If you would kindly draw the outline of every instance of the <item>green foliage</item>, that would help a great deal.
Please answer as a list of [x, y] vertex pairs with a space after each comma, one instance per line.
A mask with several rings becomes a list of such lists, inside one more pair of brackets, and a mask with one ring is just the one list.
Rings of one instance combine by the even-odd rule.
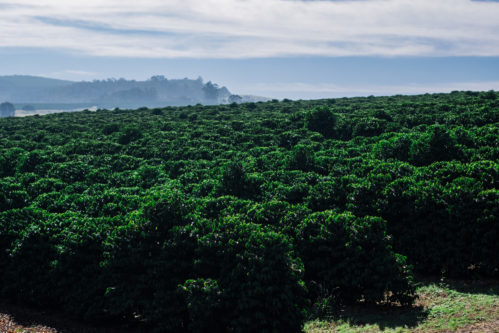
[[315, 304], [335, 305], [358, 301], [397, 301], [410, 304], [412, 292], [410, 265], [417, 273], [461, 277], [498, 277], [499, 137], [497, 93], [458, 92], [446, 94], [256, 103], [129, 110], [63, 113], [37, 117], [0, 119], [0, 297], [62, 310], [69, 315], [94, 320], [114, 320], [128, 324], [136, 322], [145, 323], [150, 331], [165, 332], [263, 332], [300, 331], [304, 315], [312, 313]]
[[239, 196], [243, 195], [245, 191], [246, 179], [246, 174], [244, 169], [242, 163], [234, 161], [234, 162], [230, 161], [224, 168], [222, 172], [221, 183], [222, 188], [221, 191], [225, 194]]
[[437, 183], [418, 182], [406, 177], [396, 180], [386, 187], [381, 206], [381, 213], [388, 221], [388, 229], [393, 234], [396, 248], [407, 255], [418, 271], [435, 274], [444, 273], [451, 276], [471, 276], [479, 274], [496, 275], [496, 268], [499, 264], [496, 256], [491, 256], [489, 251], [498, 251], [497, 242], [492, 240], [499, 232], [498, 224], [492, 220], [497, 219], [497, 189], [483, 190], [483, 185], [477, 179], [464, 176], [471, 173], [466, 170], [457, 170], [445, 176], [440, 168], [440, 179], [449, 178], [444, 186]]
[[222, 291], [219, 286], [217, 280], [199, 278], [195, 280], [187, 280], [181, 288], [187, 303], [187, 310], [189, 314], [188, 326], [187, 327], [190, 332], [223, 332], [225, 328], [224, 325], [226, 324], [223, 318], [224, 314], [222, 304]]
[[235, 332], [297, 332], [301, 330], [305, 300], [305, 291], [301, 279], [303, 268], [299, 260], [293, 256], [292, 245], [289, 239], [283, 235], [256, 224], [240, 222], [238, 217], [230, 217], [214, 225], [204, 237], [200, 238], [200, 245], [199, 252], [201, 259], [198, 263], [198, 269], [218, 279], [218, 284], [222, 290], [222, 304], [223, 312], [218, 320]]
[[105, 128], [102, 129], [102, 133], [106, 135], [109, 135], [115, 132], [119, 131], [120, 125], [115, 123], [113, 124], [109, 124], [103, 127]]
[[307, 113], [306, 121], [307, 127], [309, 130], [318, 132], [328, 138], [332, 138], [335, 132], [334, 128], [337, 121], [337, 117], [328, 108], [324, 107], [319, 107]]
[[293, 170], [310, 171], [314, 170], [315, 162], [315, 158], [313, 150], [309, 146], [305, 145], [298, 145], [293, 148], [292, 153], [288, 162], [288, 167]]
[[297, 249], [299, 255], [305, 263], [305, 278], [313, 296], [332, 296], [336, 302], [350, 302], [362, 299], [368, 302], [374, 302], [383, 301], [386, 297], [385, 292], [390, 291], [390, 300], [405, 303], [412, 303], [412, 297], [413, 290], [408, 281], [411, 272], [405, 262], [405, 258], [394, 253], [391, 248], [386, 232], [385, 221], [377, 217], [368, 217], [360, 218], [348, 213], [338, 214], [331, 211], [316, 213], [305, 219], [298, 229]]
[[118, 140], [118, 144], [119, 143], [123, 145], [129, 144], [130, 142], [135, 141], [141, 138], [142, 138], [142, 133], [139, 129], [131, 127], [125, 129], [123, 133], [119, 136]]

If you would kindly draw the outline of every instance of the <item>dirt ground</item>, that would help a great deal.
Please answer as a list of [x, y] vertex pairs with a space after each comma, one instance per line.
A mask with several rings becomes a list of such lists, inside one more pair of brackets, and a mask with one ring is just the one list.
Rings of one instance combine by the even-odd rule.
[[85, 324], [73, 319], [43, 311], [35, 310], [17, 305], [7, 304], [0, 301], [0, 333], [142, 333], [146, 330], [134, 329], [127, 329], [112, 327], [93, 326]]

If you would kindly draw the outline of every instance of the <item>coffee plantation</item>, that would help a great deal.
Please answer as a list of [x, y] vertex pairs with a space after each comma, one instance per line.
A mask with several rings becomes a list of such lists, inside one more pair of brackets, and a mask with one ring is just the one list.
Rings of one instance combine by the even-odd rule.
[[126, 325], [143, 325], [153, 332], [301, 332], [305, 320], [317, 316], [320, 304], [338, 305], [359, 302], [396, 302], [410, 305], [414, 300], [413, 275], [465, 278], [499, 278], [499, 92], [467, 92], [406, 96], [328, 99], [309, 101], [278, 101], [210, 106], [169, 107], [152, 109], [87, 111], [0, 119], [0, 297], [13, 302], [51, 309], [92, 322], [111, 321]]

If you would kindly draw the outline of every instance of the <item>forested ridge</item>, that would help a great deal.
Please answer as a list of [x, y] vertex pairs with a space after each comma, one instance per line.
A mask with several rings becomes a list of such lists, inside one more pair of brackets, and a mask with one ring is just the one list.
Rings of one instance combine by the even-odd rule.
[[206, 105], [236, 102], [249, 102], [264, 101], [268, 100], [262, 97], [243, 95], [232, 95], [228, 89], [210, 81], [206, 82], [200, 77], [196, 79], [168, 79], [162, 75], [156, 75], [142, 81], [110, 78], [105, 80], [82, 81], [78, 82], [52, 79], [34, 76], [13, 75], [9, 76], [0, 76], [0, 101], [9, 101], [21, 108], [26, 108], [30, 111], [48, 109], [61, 109], [65, 110], [84, 109], [80, 106], [85, 104], [88, 109], [94, 106], [101, 108], [136, 108], [142, 106], [152, 107], [161, 106], [185, 106], [191, 104], [202, 103]]
[[139, 322], [157, 332], [298, 332], [307, 318], [312, 318], [324, 304], [335, 305], [357, 302], [397, 302], [410, 305], [414, 298], [413, 275], [467, 278], [499, 278], [499, 165], [499, 93], [491, 91], [403, 96], [329, 99], [309, 101], [278, 101], [210, 106], [195, 106], [129, 110], [102, 110], [0, 119], [0, 297], [20, 303], [53, 308], [91, 321], [116, 320], [121, 323]]

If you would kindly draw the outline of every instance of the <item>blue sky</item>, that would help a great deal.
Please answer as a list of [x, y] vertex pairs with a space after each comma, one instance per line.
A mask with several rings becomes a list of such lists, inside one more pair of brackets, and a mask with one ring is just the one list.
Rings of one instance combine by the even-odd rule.
[[499, 1], [443, 0], [354, 0], [332, 1], [266, 0], [88, 0], [84, 1], [40, 0], [0, 0], [0, 75], [26, 74], [75, 80], [87, 80], [109, 78], [145, 79], [153, 75], [162, 74], [169, 78], [202, 77], [228, 87], [233, 93], [261, 95], [278, 98], [310, 98], [423, 93], [459, 90], [499, 90]]

